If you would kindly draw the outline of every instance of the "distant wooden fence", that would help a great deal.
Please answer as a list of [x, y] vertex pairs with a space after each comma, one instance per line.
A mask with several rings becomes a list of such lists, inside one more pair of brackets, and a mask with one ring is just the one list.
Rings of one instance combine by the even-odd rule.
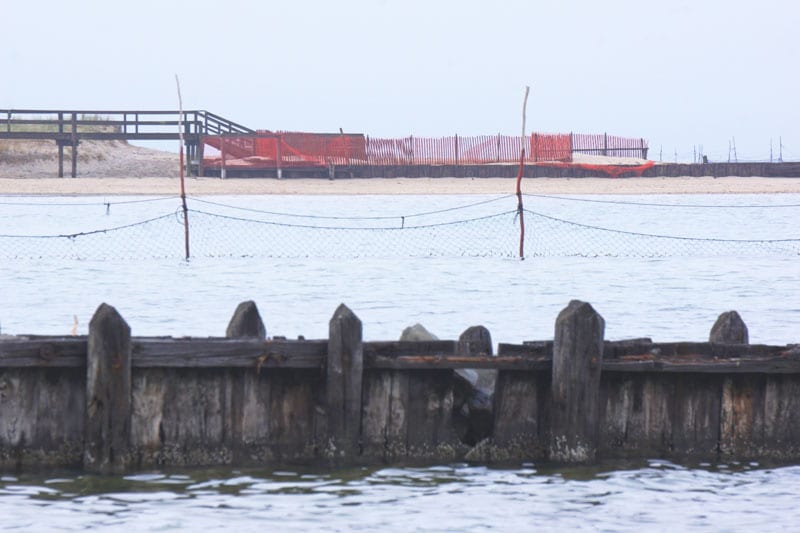
[[[327, 340], [268, 340], [254, 304], [239, 306], [224, 338], [130, 337], [130, 329], [113, 307], [102, 304], [91, 321], [88, 337], [0, 337], [0, 468], [52, 465], [82, 465], [86, 470], [104, 472], [166, 465], [263, 464], [324, 461], [330, 463], [473, 460], [478, 461], [535, 460], [582, 462], [614, 457], [772, 458], [797, 460], [800, 453], [800, 347], [763, 346], [739, 342], [653, 343], [646, 339], [614, 342], [604, 341], [604, 321], [587, 303], [573, 301], [557, 317], [554, 341], [499, 345], [498, 356], [466, 349], [456, 341], [363, 342], [361, 321], [343, 304], [333, 313]], [[497, 372], [490, 432], [476, 444], [463, 442], [454, 427], [457, 378], [452, 369], [490, 369]]]

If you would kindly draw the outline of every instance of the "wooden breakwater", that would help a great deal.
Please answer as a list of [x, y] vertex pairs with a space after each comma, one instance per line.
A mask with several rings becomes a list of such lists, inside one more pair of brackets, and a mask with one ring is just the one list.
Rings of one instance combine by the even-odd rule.
[[[300, 167], [283, 169], [281, 176], [285, 178], [440, 178], [444, 177], [469, 178], [515, 178], [519, 170], [518, 165], [500, 164], [444, 164], [440, 165], [420, 164], [392, 165], [340, 165], [328, 168], [314, 167]], [[800, 177], [800, 162], [741, 162], [713, 163], [660, 163], [641, 171], [641, 177], [729, 177]], [[550, 165], [542, 163], [524, 165], [523, 174], [524, 178], [582, 178], [619, 176], [624, 177], [635, 177], [638, 173], [611, 165], [612, 174], [603, 170], [564, 165]], [[226, 177], [277, 177], [277, 169], [233, 169], [226, 169]], [[220, 176], [220, 169], [206, 169], [204, 176]]]
[[[366, 463], [469, 460], [480, 461], [537, 460], [580, 462], [619, 457], [766, 458], [797, 460], [800, 453], [800, 346], [747, 345], [746, 328], [735, 313], [724, 313], [712, 329], [711, 342], [654, 343], [647, 339], [604, 341], [604, 321], [589, 304], [573, 301], [558, 315], [553, 341], [499, 344], [496, 357], [490, 343], [471, 342], [469, 336], [456, 340], [363, 342], [360, 321], [344, 304], [332, 315], [328, 340], [264, 339], [266, 332], [254, 303], [244, 303], [235, 312], [225, 338], [131, 337], [129, 327], [115, 309], [104, 304], [98, 308], [86, 337], [7, 336], [0, 339], [0, 469], [48, 465], [78, 466], [101, 472], [169, 465], [259, 465], [298, 462]], [[488, 420], [479, 407], [469, 414], [471, 392], [455, 369], [490, 369], [497, 374]], [[472, 434], [462, 428], [483, 419]]]

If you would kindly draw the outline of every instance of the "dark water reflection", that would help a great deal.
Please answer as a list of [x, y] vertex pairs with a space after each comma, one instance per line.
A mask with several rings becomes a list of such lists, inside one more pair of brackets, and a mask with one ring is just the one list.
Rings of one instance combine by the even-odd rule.
[[800, 518], [797, 502], [800, 466], [751, 463], [709, 464], [680, 464], [652, 459], [644, 462], [610, 462], [588, 467], [561, 467], [553, 465], [526, 464], [499, 468], [462, 464], [413, 467], [357, 468], [344, 470], [306, 469], [278, 470], [240, 469], [190, 469], [139, 473], [126, 476], [95, 476], [73, 471], [34, 472], [4, 475], [0, 480], [0, 516], [4, 517], [3, 530], [70, 531], [89, 529], [139, 531], [256, 530], [352, 530], [357, 529], [454, 531], [494, 529], [499, 531], [584, 529], [597, 530], [767, 530], [794, 529]]

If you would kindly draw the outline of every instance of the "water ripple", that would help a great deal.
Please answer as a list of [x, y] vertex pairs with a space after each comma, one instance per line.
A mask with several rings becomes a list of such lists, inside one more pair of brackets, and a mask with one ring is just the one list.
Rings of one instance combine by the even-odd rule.
[[681, 465], [665, 461], [652, 461], [643, 465], [627, 465], [617, 462], [588, 467], [527, 466], [503, 469], [462, 464], [416, 467], [314, 472], [270, 472], [197, 469], [182, 473], [154, 473], [123, 477], [101, 477], [79, 474], [40, 478], [33, 474], [2, 478], [0, 482], [0, 508], [6, 530], [24, 529], [74, 531], [83, 529], [144, 531], [213, 530], [257, 531], [266, 524], [284, 531], [374, 529], [389, 531], [538, 530], [584, 529], [622, 531], [646, 527], [652, 530], [724, 530], [793, 528], [800, 517], [796, 504], [796, 488], [800, 478], [800, 466], [765, 467], [734, 464]]

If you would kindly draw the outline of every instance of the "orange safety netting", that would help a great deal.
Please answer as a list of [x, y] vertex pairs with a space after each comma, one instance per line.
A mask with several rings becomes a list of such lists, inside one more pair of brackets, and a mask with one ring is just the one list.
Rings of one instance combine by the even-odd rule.
[[[293, 167], [319, 167], [361, 165], [428, 165], [509, 164], [518, 162], [523, 138], [518, 136], [469, 136], [382, 138], [371, 138], [361, 134], [323, 134], [299, 132], [272, 132], [261, 130], [254, 135], [203, 136], [201, 142], [204, 146], [203, 165], [207, 168], [240, 168], [269, 169]], [[537, 132], [525, 139], [526, 163], [552, 162], [571, 163], [573, 153], [645, 158], [647, 147], [645, 140], [602, 135], [564, 134], [546, 134]], [[578, 165], [579, 168], [606, 169], [607, 165]], [[611, 175], [615, 170], [602, 170]], [[625, 169], [634, 168], [623, 164]]]
[[530, 158], [534, 161], [571, 161], [572, 157], [571, 142], [571, 136], [568, 134], [554, 134], [532, 133], [530, 141]]
[[612, 178], [617, 178], [622, 175], [629, 172], [639, 177], [643, 176], [643, 172], [655, 165], [655, 161], [646, 161], [645, 163], [636, 165], [610, 164], [596, 164], [565, 162], [553, 162], [535, 163], [539, 166], [555, 168], [576, 168], [595, 172], [605, 174]]

